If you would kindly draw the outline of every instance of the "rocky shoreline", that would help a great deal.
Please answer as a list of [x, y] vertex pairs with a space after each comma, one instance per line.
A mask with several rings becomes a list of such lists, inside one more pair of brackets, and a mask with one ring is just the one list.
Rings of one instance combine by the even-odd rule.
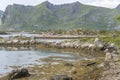
[[[118, 80], [120, 79], [119, 74], [119, 57], [118, 60], [114, 61], [114, 57], [116, 58], [112, 52], [116, 50], [117, 49], [113, 46], [115, 45], [109, 44], [108, 45], [101, 43], [98, 39], [94, 39], [96, 40], [92, 43], [85, 43], [81, 44], [78, 40], [71, 43], [71, 41], [66, 41], [58, 43], [52, 42], [43, 42], [38, 45], [37, 44], [37, 48], [53, 50], [59, 51], [63, 51], [65, 52], [67, 51], [76, 53], [74, 54], [77, 55], [83, 55], [87, 56], [90, 55], [95, 57], [85, 60], [80, 60], [70, 61], [58, 60], [54, 60], [54, 57], [43, 59], [42, 61], [46, 63], [47, 64], [39, 65], [33, 65], [33, 67], [27, 67], [28, 71], [30, 72], [31, 76], [27, 77], [24, 77], [16, 80], [52, 80], [51, 78], [56, 75], [66, 75], [70, 77], [74, 80], [116, 80], [114, 79]], [[10, 74], [7, 75], [2, 77], [0, 80], [9, 80], [10, 76], [11, 78]], [[112, 47], [113, 50], [110, 49], [109, 53], [104, 51], [109, 48], [110, 48]], [[110, 72], [113, 71], [114, 71], [114, 73]], [[116, 49], [113, 49], [114, 48]], [[39, 60], [38, 61], [39, 63]], [[115, 70], [116, 69], [118, 70]], [[108, 74], [109, 73], [111, 74]]]
[[[56, 60], [48, 58], [41, 61], [46, 62], [46, 64], [42, 65], [35, 65], [32, 67], [27, 67], [27, 68], [29, 71], [31, 75], [32, 76], [16, 79], [19, 80], [51, 80], [51, 77], [55, 75], [67, 75], [73, 78], [73, 80], [86, 80], [95, 78], [96, 80], [98, 77], [99, 75], [100, 77], [99, 73], [96, 72], [99, 71], [101, 72], [103, 70], [99, 69], [96, 69], [96, 65], [100, 63], [99, 60], [95, 59], [91, 60], [79, 61], [72, 61], [72, 62], [70, 61]], [[5, 76], [0, 79], [1, 80], [8, 80], [8, 79], [10, 76], [10, 74], [9, 74]], [[95, 77], [90, 76], [92, 77], [89, 76], [93, 74], [93, 71], [95, 75], [93, 76]], [[102, 58], [101, 59], [102, 61]]]
[[[98, 59], [84, 60], [82, 61], [68, 62], [60, 60], [61, 61], [57, 60], [59, 61], [48, 59], [47, 59], [42, 60], [48, 64], [40, 65], [35, 65], [32, 67], [27, 67], [27, 68], [29, 71], [31, 75], [32, 76], [20, 78], [18, 79], [14, 79], [17, 80], [51, 80], [51, 77], [55, 75], [67, 75], [71, 77], [72, 77], [73, 80], [116, 80], [114, 79], [119, 80], [119, 68], [120, 70], [119, 65], [120, 65], [119, 63], [120, 61], [116, 62], [115, 61], [115, 66], [111, 65], [110, 67], [109, 65], [109, 69], [107, 66], [99, 68], [98, 65], [103, 63], [104, 59], [105, 58], [98, 58], [100, 59], [96, 58]], [[5, 76], [1, 78], [0, 79], [1, 80], [8, 80], [8, 78], [9, 74]]]

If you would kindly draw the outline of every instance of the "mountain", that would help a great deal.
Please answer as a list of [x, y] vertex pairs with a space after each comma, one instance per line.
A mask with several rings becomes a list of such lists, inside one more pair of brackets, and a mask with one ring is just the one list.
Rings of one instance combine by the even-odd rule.
[[0, 19], [2, 17], [3, 13], [4, 12], [0, 10]]
[[42, 30], [59, 29], [69, 29], [82, 28], [99, 29], [114, 29], [118, 27], [120, 25], [118, 21], [116, 21], [116, 17], [120, 14], [120, 7], [118, 6], [117, 8], [113, 9], [105, 8], [101, 7], [97, 7], [93, 6], [85, 5], [79, 2], [69, 3], [70, 4], [55, 5], [47, 1], [44, 2], [36, 6], [27, 6], [16, 4], [11, 5], [7, 6], [7, 7], [2, 17], [2, 25], [1, 29], [15, 30], [19, 30], [30, 31], [35, 30], [39, 31]]
[[0, 27], [1, 25], [1, 19], [3, 15], [3, 11], [0, 10]]

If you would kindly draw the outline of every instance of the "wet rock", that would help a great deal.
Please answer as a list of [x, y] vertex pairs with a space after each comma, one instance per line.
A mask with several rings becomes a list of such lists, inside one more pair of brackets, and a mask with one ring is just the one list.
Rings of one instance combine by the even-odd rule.
[[90, 66], [96, 64], [96, 62], [84, 62], [79, 65], [83, 66]]
[[118, 50], [116, 46], [115, 47], [114, 43], [111, 43], [107, 48], [105, 51], [107, 52], [111, 52], [112, 54], [113, 51], [117, 51]]
[[56, 75], [50, 78], [52, 79], [49, 80], [73, 80], [72, 77], [66, 76], [68, 75]]
[[75, 74], [78, 72], [76, 71], [71, 72], [74, 74]]
[[27, 69], [21, 69], [19, 70], [14, 70], [10, 73], [10, 77], [9, 80], [13, 80], [19, 78], [27, 77], [30, 76], [30, 75]]
[[71, 63], [65, 63], [65, 66], [71, 66], [69, 67], [75, 66]]
[[108, 44], [107, 43], [103, 43], [103, 47], [101, 47], [102, 52], [103, 51], [107, 49], [108, 49]]

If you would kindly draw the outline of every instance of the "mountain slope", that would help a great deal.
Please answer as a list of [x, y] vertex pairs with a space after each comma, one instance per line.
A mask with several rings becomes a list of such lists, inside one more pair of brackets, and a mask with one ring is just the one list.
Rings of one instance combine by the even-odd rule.
[[41, 30], [58, 29], [69, 29], [82, 28], [99, 29], [114, 29], [114, 28], [119, 26], [119, 24], [115, 19], [115, 17], [119, 14], [120, 10], [119, 11], [119, 6], [115, 9], [111, 9], [99, 7], [91, 6], [82, 4], [78, 2], [75, 2], [70, 4], [54, 5], [47, 1], [35, 6], [27, 6], [15, 4], [13, 5], [9, 5], [6, 9], [2, 18], [2, 29], [17, 30], [24, 30], [26, 31], [39, 30], [37, 31]]
[[0, 10], [0, 27], [2, 23], [1, 24], [1, 19], [3, 15], [3, 11]]
[[4, 12], [0, 10], [0, 19], [2, 17], [3, 13]]

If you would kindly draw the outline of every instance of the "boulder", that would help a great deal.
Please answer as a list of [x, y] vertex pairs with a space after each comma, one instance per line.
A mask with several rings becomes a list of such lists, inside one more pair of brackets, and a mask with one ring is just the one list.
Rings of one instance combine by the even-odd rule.
[[100, 40], [99, 42], [99, 39], [95, 39], [94, 44], [96, 47], [102, 48], [103, 46], [103, 45]]
[[102, 52], [103, 51], [107, 49], [108, 49], [108, 44], [107, 43], [103, 43], [103, 47], [101, 47]]
[[117, 51], [113, 51], [111, 52], [106, 52], [105, 59], [105, 61], [118, 61], [118, 52]]
[[21, 78], [30, 76], [29, 71], [28, 73], [28, 69], [21, 69], [19, 70], [13, 70], [11, 73], [10, 79], [8, 80], [11, 80]]
[[113, 57], [113, 54], [109, 52], [107, 52], [105, 56], [105, 61], [112, 61]]
[[49, 80], [73, 80], [72, 77], [66, 76], [68, 75], [56, 75], [50, 78], [52, 79]]
[[76, 74], [77, 72], [78, 71], [73, 71], [72, 74]]
[[71, 63], [65, 63], [65, 66], [71, 66], [69, 67], [75, 66]]

